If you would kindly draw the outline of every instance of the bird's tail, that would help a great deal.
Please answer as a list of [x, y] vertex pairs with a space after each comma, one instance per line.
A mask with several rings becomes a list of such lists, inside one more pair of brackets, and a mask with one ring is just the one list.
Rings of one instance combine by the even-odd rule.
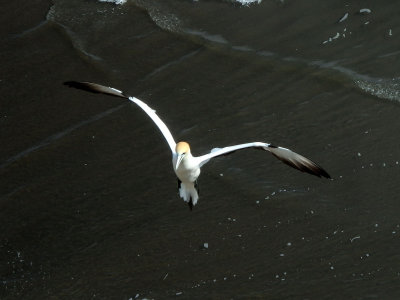
[[179, 180], [179, 195], [184, 201], [188, 203], [188, 204], [191, 210], [193, 206], [197, 204], [199, 197], [199, 191], [198, 187], [197, 182], [192, 183], [190, 182], [185, 182], [187, 183], [181, 182]]

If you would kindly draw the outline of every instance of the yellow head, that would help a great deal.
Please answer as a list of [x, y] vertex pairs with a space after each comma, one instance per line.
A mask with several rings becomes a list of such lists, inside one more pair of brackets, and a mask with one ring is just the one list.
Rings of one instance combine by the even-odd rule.
[[175, 150], [177, 154], [177, 159], [175, 167], [175, 170], [177, 170], [182, 161], [182, 159], [183, 161], [188, 154], [190, 158], [190, 147], [188, 143], [186, 142], [180, 142], [176, 144], [176, 148]]
[[186, 142], [180, 142], [176, 144], [176, 153], [179, 155], [186, 153], [190, 153], [190, 147], [188, 143]]

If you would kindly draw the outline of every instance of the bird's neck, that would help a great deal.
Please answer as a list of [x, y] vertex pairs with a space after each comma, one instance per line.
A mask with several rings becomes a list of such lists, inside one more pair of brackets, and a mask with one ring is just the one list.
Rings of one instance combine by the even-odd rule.
[[192, 168], [195, 163], [196, 165], [195, 160], [191, 153], [190, 152], [186, 154], [181, 163], [185, 168]]

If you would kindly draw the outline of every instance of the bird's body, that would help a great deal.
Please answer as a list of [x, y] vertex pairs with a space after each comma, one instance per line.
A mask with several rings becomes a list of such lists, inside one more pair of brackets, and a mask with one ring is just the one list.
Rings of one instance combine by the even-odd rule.
[[177, 168], [176, 168], [179, 157], [179, 155], [173, 155], [173, 166], [175, 170], [175, 172], [179, 180], [186, 183], [187, 182], [195, 182], [199, 176], [200, 174], [200, 169], [199, 162], [197, 158], [192, 156], [193, 155], [189, 152], [185, 154], [185, 155], [180, 162]]
[[197, 179], [200, 174], [200, 170], [199, 161], [197, 157], [193, 157], [191, 153], [189, 144], [185, 142], [179, 142], [176, 146], [176, 151], [172, 155], [172, 162], [175, 173], [177, 176], [179, 184], [178, 187], [179, 194], [182, 199], [189, 204], [190, 207], [197, 204], [199, 193], [197, 186]]
[[189, 204], [190, 209], [197, 204], [199, 196], [199, 191], [197, 183], [201, 167], [214, 157], [231, 153], [246, 148], [254, 148], [268, 151], [272, 153], [275, 157], [294, 168], [320, 177], [330, 178], [329, 174], [322, 168], [310, 160], [286, 148], [275, 146], [268, 143], [256, 142], [242, 144], [221, 148], [213, 148], [210, 153], [197, 157], [192, 155], [190, 147], [187, 142], [180, 142], [176, 143], [171, 133], [167, 127], [153, 110], [145, 103], [137, 98], [128, 96], [116, 89], [89, 82], [79, 82], [71, 81], [65, 83], [66, 85], [96, 93], [101, 93], [113, 96], [125, 98], [133, 102], [141, 108], [153, 121], [158, 127], [169, 145], [172, 155], [172, 162], [174, 171], [178, 179], [178, 188], [180, 197]]

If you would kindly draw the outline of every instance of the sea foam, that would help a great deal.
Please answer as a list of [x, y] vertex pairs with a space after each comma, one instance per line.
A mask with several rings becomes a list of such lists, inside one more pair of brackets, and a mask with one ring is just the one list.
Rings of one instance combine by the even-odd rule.
[[258, 4], [261, 3], [262, 0], [236, 0], [236, 2], [238, 2], [244, 5], [247, 5], [257, 2]]
[[101, 2], [109, 2], [117, 4], [117, 5], [126, 3], [127, 0], [98, 0]]
[[[258, 2], [258, 4], [262, 2], [262, 0], [234, 0], [237, 2], [241, 3], [243, 5], [247, 5]], [[114, 3], [118, 5], [123, 4], [127, 2], [127, 0], [97, 0], [100, 2], [107, 2]], [[198, 0], [193, 0], [196, 1]]]

